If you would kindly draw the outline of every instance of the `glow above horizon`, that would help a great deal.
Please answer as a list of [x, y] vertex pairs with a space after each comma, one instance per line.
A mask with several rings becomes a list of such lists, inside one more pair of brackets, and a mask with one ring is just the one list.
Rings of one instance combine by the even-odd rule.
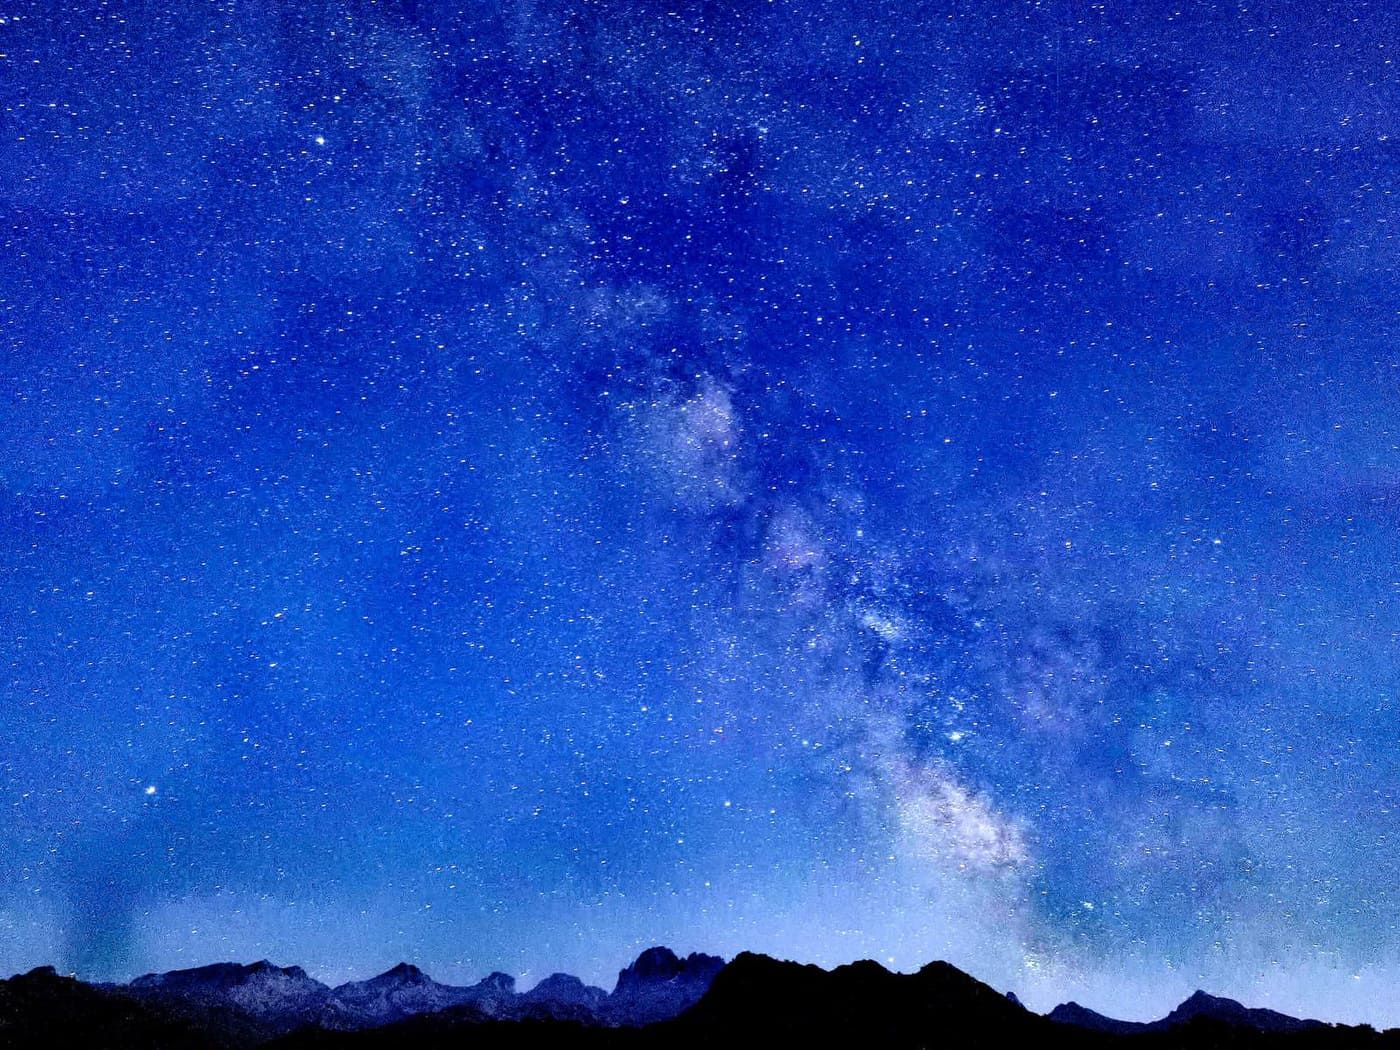
[[1157, 1017], [1195, 987], [1298, 1014], [1400, 1025], [1387, 993], [1400, 976], [1396, 644], [1400, 623], [1400, 360], [1396, 353], [1395, 12], [1291, 12], [1287, 25], [1240, 5], [1134, 5], [1130, 23], [1085, 4], [542, 4], [383, 4], [0, 8], [2, 402], [0, 615], [8, 655], [0, 702], [0, 970], [52, 962], [91, 978], [265, 956], [337, 982], [411, 960], [442, 981], [569, 971], [604, 986], [643, 947], [770, 954], [827, 964], [868, 956], [904, 970], [941, 957], [1043, 1009], [1068, 997], [1123, 1018]]

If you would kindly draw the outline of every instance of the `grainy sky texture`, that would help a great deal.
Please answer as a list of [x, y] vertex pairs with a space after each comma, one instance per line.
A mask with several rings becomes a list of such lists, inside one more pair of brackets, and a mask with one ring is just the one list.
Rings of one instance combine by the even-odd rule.
[[827, 964], [868, 956], [905, 969], [941, 956], [1042, 1008], [1068, 997], [1125, 1017], [1157, 1015], [1195, 986], [1299, 1013], [1400, 1025], [1400, 655], [1399, 18], [1394, 4], [662, 1], [0, 3], [0, 970], [51, 962], [93, 978], [265, 955], [334, 981], [412, 959], [443, 981], [567, 969], [600, 983], [649, 943], [732, 954], [745, 947]]

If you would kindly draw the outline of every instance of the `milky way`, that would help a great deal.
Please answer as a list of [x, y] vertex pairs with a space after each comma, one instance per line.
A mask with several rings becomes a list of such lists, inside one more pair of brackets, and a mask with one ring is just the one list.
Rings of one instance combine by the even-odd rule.
[[265, 956], [331, 980], [365, 976], [407, 957], [444, 981], [568, 970], [602, 984], [641, 947], [762, 951], [825, 965], [867, 956], [905, 970], [942, 957], [1042, 1008], [1072, 997], [1118, 1016], [1152, 1016], [1196, 986], [1297, 1013], [1400, 1025], [1397, 685], [1400, 599], [1400, 358], [1396, 351], [1398, 16], [1388, 5], [969, 3], [677, 2], [66, 4], [0, 3], [0, 798], [0, 970], [52, 962], [91, 978]]

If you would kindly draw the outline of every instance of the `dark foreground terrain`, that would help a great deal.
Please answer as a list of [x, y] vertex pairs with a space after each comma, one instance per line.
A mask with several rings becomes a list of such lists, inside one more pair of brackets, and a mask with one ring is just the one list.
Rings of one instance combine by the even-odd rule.
[[1040, 1016], [948, 964], [934, 962], [915, 974], [895, 974], [870, 961], [827, 970], [745, 953], [726, 965], [711, 956], [680, 957], [654, 948], [625, 970], [611, 994], [560, 974], [527, 993], [515, 993], [513, 979], [499, 974], [466, 989], [438, 984], [408, 965], [366, 981], [328, 989], [295, 967], [228, 964], [141, 978], [126, 985], [94, 986], [42, 969], [0, 982], [0, 1046], [172, 1050], [342, 1050], [553, 1047], [646, 1050], [657, 1048], [840, 1047], [844, 1048], [1065, 1047], [1142, 1050], [1221, 1048], [1300, 1050], [1364, 1047], [1400, 1049], [1400, 1029], [1387, 1032], [1302, 1020], [1198, 993], [1160, 1021], [1145, 1024], [1117, 1021], [1071, 1003]]

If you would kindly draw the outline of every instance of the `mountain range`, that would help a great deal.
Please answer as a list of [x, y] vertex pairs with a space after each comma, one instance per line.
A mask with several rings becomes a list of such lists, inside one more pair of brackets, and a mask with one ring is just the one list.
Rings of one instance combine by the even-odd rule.
[[443, 985], [406, 962], [370, 979], [328, 987], [294, 965], [224, 963], [139, 977], [126, 984], [92, 985], [44, 968], [0, 981], [0, 1047], [100, 1047], [152, 1050], [335, 1050], [347, 1048], [470, 1046], [653, 1047], [841, 1046], [878, 1047], [973, 1046], [1011, 1041], [1046, 1047], [1112, 1047], [1127, 1043], [1150, 1050], [1180, 1047], [1385, 1047], [1400, 1050], [1400, 1029], [1384, 1032], [1301, 1019], [1198, 992], [1157, 1022], [1118, 1021], [1072, 1002], [1041, 1016], [947, 963], [935, 962], [912, 974], [893, 973], [869, 960], [827, 970], [746, 952], [730, 962], [699, 953], [683, 957], [657, 946], [623, 969], [610, 992], [563, 973], [547, 977], [528, 992], [517, 992], [514, 977], [497, 972], [470, 986]]
[[1247, 1007], [1233, 1000], [1214, 996], [1198, 990], [1163, 1018], [1152, 1022], [1132, 1022], [1113, 1019], [1073, 1002], [1059, 1005], [1047, 1015], [1052, 1021], [1106, 1033], [1124, 1035], [1167, 1031], [1202, 1018], [1268, 1033], [1303, 1032], [1329, 1028], [1326, 1024], [1316, 1020], [1295, 1018], [1273, 1010]]
[[563, 973], [551, 974], [527, 992], [517, 992], [515, 978], [499, 971], [470, 986], [440, 984], [413, 964], [401, 963], [376, 977], [331, 987], [311, 977], [300, 966], [280, 967], [266, 960], [249, 964], [223, 963], [138, 977], [127, 984], [98, 985], [101, 991], [141, 1003], [220, 1035], [224, 1042], [241, 1045], [261, 1042], [308, 1026], [336, 1032], [380, 1027], [415, 1016], [455, 1009], [460, 1018], [481, 1021], [567, 1021], [590, 1026], [640, 1026], [673, 1017], [699, 1000], [725, 962], [719, 957], [697, 953], [682, 958], [665, 947], [649, 948], [621, 972], [611, 993]]

